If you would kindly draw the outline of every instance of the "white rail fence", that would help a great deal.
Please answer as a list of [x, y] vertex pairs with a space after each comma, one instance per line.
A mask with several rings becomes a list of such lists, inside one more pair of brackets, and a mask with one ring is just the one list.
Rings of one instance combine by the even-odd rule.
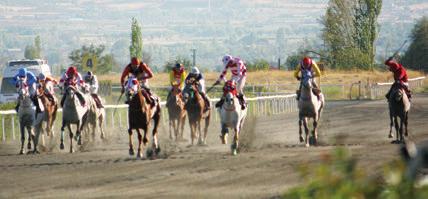
[[[370, 99], [375, 99], [384, 98], [385, 95], [389, 90], [393, 82], [388, 82], [386, 83], [377, 83], [370, 86]], [[409, 82], [409, 88], [412, 89], [419, 88], [424, 86], [424, 82], [426, 77], [416, 77], [418, 78], [413, 78], [409, 79], [408, 84]]]
[[[286, 95], [282, 95], [259, 97], [249, 98], [247, 99], [248, 105], [248, 116], [266, 116], [278, 114], [294, 112], [297, 111], [297, 103], [295, 94], [290, 94]], [[104, 124], [105, 129], [114, 129], [118, 128], [124, 131], [128, 124], [128, 105], [124, 104], [119, 105], [105, 105], [106, 113]], [[2, 142], [6, 142], [8, 140], [16, 140], [19, 134], [20, 136], [18, 119], [15, 110], [8, 110], [4, 111], [0, 111], [1, 123], [1, 130], [0, 128]], [[167, 126], [168, 116], [164, 101], [161, 102], [162, 110], [162, 123]], [[215, 121], [219, 121], [218, 111], [214, 107], [214, 103], [220, 99], [212, 99], [213, 106], [212, 111], [212, 116]], [[59, 129], [61, 121], [61, 114], [58, 114], [55, 123], [55, 129]], [[62, 112], [61, 108], [58, 112]], [[114, 109], [118, 109], [115, 112]]]

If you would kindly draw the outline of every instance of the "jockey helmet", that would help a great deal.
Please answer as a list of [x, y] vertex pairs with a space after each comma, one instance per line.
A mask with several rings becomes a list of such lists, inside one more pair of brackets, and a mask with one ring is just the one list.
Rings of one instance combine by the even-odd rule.
[[41, 72], [38, 76], [38, 78], [40, 81], [44, 81], [46, 78], [46, 76], [42, 73]]
[[93, 76], [93, 72], [92, 71], [88, 71], [86, 75], [85, 76], [85, 80], [88, 81], [92, 80]]
[[191, 74], [199, 75], [200, 73], [199, 69], [197, 67], [193, 67], [191, 71]]
[[73, 75], [77, 74], [77, 68], [73, 66], [71, 66], [67, 69], [66, 74], [69, 75]]
[[222, 61], [225, 67], [232, 59], [232, 56], [230, 55], [225, 55], [222, 60]]
[[132, 57], [131, 60], [131, 65], [139, 66], [138, 65], [140, 64], [140, 60], [136, 57]]
[[302, 62], [303, 64], [302, 68], [303, 67], [307, 69], [311, 67], [310, 66], [312, 65], [312, 60], [308, 57], [304, 57]]
[[18, 76], [21, 78], [26, 77], [27, 73], [27, 69], [25, 68], [20, 68], [18, 72]]

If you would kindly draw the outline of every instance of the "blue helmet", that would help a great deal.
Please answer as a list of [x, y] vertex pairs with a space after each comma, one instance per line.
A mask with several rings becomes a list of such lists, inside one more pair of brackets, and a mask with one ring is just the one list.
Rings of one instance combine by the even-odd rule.
[[18, 76], [21, 77], [26, 77], [27, 73], [27, 69], [25, 68], [20, 68], [18, 71]]

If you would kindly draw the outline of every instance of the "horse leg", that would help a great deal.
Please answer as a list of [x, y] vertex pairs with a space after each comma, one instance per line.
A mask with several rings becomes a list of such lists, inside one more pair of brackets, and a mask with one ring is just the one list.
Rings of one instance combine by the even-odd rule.
[[201, 130], [201, 120], [200, 120], [198, 121], [197, 122], [198, 137], [198, 143], [199, 145], [203, 144], [203, 140]]
[[60, 149], [63, 150], [64, 148], [64, 133], [65, 125], [63, 120], [61, 128], [60, 143]]
[[[158, 141], [158, 130], [160, 119], [160, 109], [158, 109], [157, 114], [156, 112], [153, 118], [154, 122], [152, 133], [153, 139], [153, 146], [154, 154], [156, 154], [157, 155], [160, 151], [160, 147]], [[178, 123], [177, 126], [179, 125]], [[146, 139], [147, 141], [147, 138]]]
[[[170, 117], [169, 119], [169, 138], [172, 140], [173, 139], [172, 134], [172, 130], [171, 130], [173, 125], [173, 121]], [[177, 137], [176, 138], [177, 140]]]
[[402, 117], [400, 117], [400, 125], [399, 129], [400, 131], [400, 142], [403, 143], [404, 143], [403, 127], [404, 121], [404, 116]]
[[405, 133], [406, 138], [408, 135], [408, 112], [406, 112], [404, 118], [403, 117], [404, 121]]
[[28, 139], [27, 148], [29, 150], [31, 150], [31, 141], [33, 141], [33, 135], [31, 129], [31, 125], [29, 128], [27, 125], [26, 129], [27, 128], [28, 135]]
[[299, 119], [299, 123], [298, 121], [299, 125], [299, 139], [301, 143], [304, 142], [304, 138], [302, 134], [302, 126], [303, 122], [302, 119]]
[[98, 119], [98, 125], [101, 133], [100, 137], [103, 141], [105, 138], [105, 133], [103, 127], [104, 118], [103, 114], [101, 114]]
[[73, 134], [70, 124], [67, 124], [68, 129], [69, 131], [70, 145], [69, 152], [72, 153], [74, 152], [73, 147]]
[[203, 144], [207, 144], [207, 137], [208, 129], [210, 122], [210, 115], [206, 117], [205, 120], [204, 135]]
[[130, 156], [134, 155], [133, 143], [132, 136], [133, 133], [131, 128], [128, 129], [129, 139], [129, 154]]
[[140, 129], [136, 129], [138, 138], [138, 147], [137, 154], [137, 158], [143, 158], [142, 149], [143, 151], [142, 146], [142, 135]]
[[24, 150], [25, 136], [25, 129], [23, 124], [21, 123], [20, 123], [21, 139], [21, 146], [19, 155], [20, 154], [24, 154]]
[[391, 113], [390, 115], [390, 127], [389, 136], [387, 137], [392, 138], [393, 138], [392, 127], [393, 129], [393, 117]]
[[[39, 153], [38, 150], [38, 143], [41, 130], [42, 130], [41, 125], [39, 126], [38, 128], [36, 124], [35, 129], [35, 134], [33, 139], [34, 147], [33, 153]], [[43, 145], [44, 147], [44, 142], [42, 143]], [[41, 124], [41, 121], [40, 123]]]
[[310, 146], [309, 141], [309, 131], [307, 118], [304, 118], [303, 120], [303, 124], [305, 131], [306, 138], [305, 141], [305, 146], [308, 147]]
[[316, 146], [318, 137], [317, 133], [317, 129], [318, 123], [317, 119], [314, 119], [313, 124], [313, 129], [314, 127], [313, 131], [314, 141], [314, 146], [315, 144]]
[[239, 134], [238, 136], [239, 132], [239, 127], [235, 127], [234, 130], [234, 136], [233, 143], [231, 147], [232, 151], [232, 155], [237, 155], [238, 144]]
[[82, 145], [81, 136], [82, 138], [81, 133], [82, 131], [85, 126], [85, 123], [80, 123], [80, 121], [78, 121], [77, 124], [76, 136], [74, 137], [77, 139], [77, 143], [78, 145]]
[[400, 139], [399, 135], [400, 137], [399, 132], [399, 127], [398, 120], [397, 116], [394, 116], [394, 120], [396, 135], [396, 143], [399, 143], [399, 137]]
[[222, 126], [220, 138], [222, 142], [222, 144], [227, 144], [227, 140], [228, 132], [229, 130], [225, 124], [222, 124]]
[[186, 115], [185, 113], [181, 120], [181, 135], [180, 133], [181, 139], [184, 139], [184, 127], [186, 119]]

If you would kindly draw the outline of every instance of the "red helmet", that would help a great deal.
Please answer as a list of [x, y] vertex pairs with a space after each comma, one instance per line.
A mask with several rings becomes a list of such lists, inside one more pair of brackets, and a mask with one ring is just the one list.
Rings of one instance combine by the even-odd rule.
[[139, 59], [135, 57], [132, 57], [131, 62], [132, 65], [137, 65], [137, 67], [140, 63]]
[[312, 60], [308, 57], [304, 57], [302, 63], [303, 61], [303, 67], [308, 68], [312, 65]]
[[72, 75], [77, 74], [77, 68], [73, 66], [71, 66], [67, 69], [66, 74], [69, 75], [74, 74]]

